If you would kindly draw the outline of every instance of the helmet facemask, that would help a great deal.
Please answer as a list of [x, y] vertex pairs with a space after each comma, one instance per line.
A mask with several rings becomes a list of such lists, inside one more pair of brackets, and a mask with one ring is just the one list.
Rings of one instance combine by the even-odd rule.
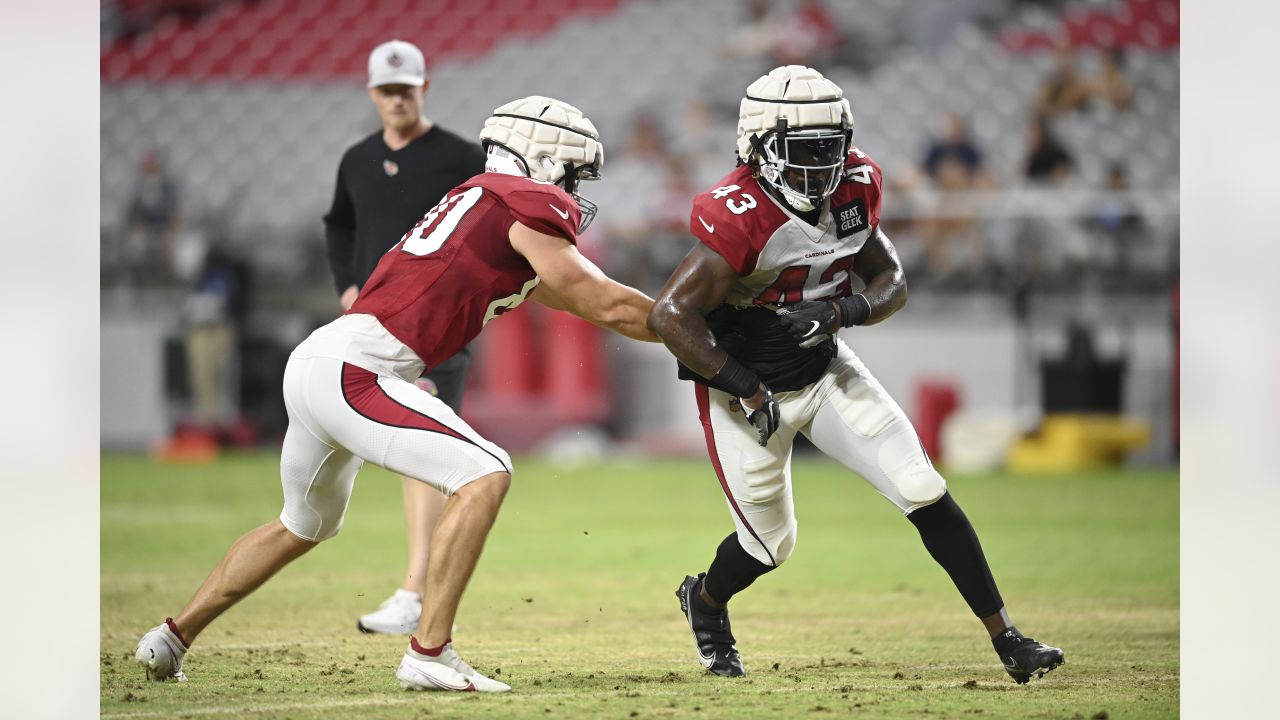
[[580, 211], [581, 219], [577, 232], [582, 234], [594, 219], [598, 211], [598, 205], [578, 194], [578, 184], [584, 180], [599, 180], [599, 159], [590, 164], [575, 167], [569, 162], [565, 162], [557, 169], [554, 158], [544, 154], [538, 161], [540, 172], [535, 176], [525, 156], [496, 141], [486, 139], [481, 142], [487, 152], [486, 171], [541, 179], [537, 176], [554, 179], [540, 181], [549, 182], [560, 187], [574, 199]]
[[575, 167], [570, 163], [564, 163], [564, 173], [558, 184], [577, 202], [581, 215], [581, 219], [577, 233], [582, 234], [595, 218], [598, 211], [598, 205], [578, 193], [578, 185], [583, 181], [594, 181], [600, 179], [599, 164], [598, 160], [588, 165], [582, 165]]
[[849, 149], [851, 130], [846, 127], [815, 127], [789, 128], [786, 118], [779, 118], [776, 127], [755, 142], [761, 177], [795, 209], [805, 212], [818, 208], [836, 189], [842, 177], [842, 171]]

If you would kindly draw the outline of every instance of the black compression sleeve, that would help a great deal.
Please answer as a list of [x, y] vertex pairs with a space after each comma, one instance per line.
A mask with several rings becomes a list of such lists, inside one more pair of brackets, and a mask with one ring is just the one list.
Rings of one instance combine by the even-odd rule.
[[749, 398], [757, 392], [760, 382], [758, 375], [732, 357], [728, 357], [719, 371], [709, 381], [712, 386], [723, 389], [740, 398]]
[[971, 609], [978, 618], [985, 618], [999, 611], [1004, 605], [976, 534], [970, 522], [948, 492], [937, 502], [911, 512], [907, 517], [916, 527], [929, 553], [947, 572]]
[[748, 587], [760, 576], [775, 569], [775, 566], [766, 565], [749, 554], [741, 545], [736, 533], [731, 533], [721, 543], [704, 581], [707, 593], [715, 601], [723, 604], [728, 602], [734, 595]]
[[869, 318], [870, 312], [869, 301], [859, 292], [851, 296], [838, 299], [834, 303], [840, 312], [841, 324], [844, 328], [863, 324]]

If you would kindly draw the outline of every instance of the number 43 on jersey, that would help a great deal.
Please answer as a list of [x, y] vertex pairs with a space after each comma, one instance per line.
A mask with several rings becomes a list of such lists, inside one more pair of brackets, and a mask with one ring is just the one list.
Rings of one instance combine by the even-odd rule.
[[740, 186], [736, 185], [729, 185], [717, 188], [711, 191], [711, 197], [717, 200], [724, 199], [735, 193], [739, 193], [739, 198], [729, 198], [725, 200], [727, 208], [735, 215], [740, 215], [749, 210], [757, 206], [757, 200], [750, 194], [742, 192]]

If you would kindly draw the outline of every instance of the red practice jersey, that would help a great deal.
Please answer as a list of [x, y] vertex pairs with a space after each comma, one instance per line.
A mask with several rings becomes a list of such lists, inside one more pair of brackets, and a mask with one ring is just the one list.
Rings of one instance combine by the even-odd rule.
[[453, 189], [383, 256], [347, 314], [367, 314], [376, 317], [384, 328], [418, 355], [428, 370], [458, 352], [480, 333], [487, 321], [521, 304], [540, 281], [530, 263], [510, 246], [509, 229], [517, 221], [538, 232], [562, 237], [575, 245], [581, 212], [572, 197], [555, 185], [523, 177], [487, 172], [476, 176]]

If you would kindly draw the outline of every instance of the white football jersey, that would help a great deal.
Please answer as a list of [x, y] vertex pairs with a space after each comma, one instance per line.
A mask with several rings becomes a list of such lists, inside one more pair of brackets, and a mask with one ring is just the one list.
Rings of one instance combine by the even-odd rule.
[[862, 282], [854, 273], [854, 257], [877, 227], [880, 218], [882, 181], [880, 167], [869, 157], [854, 147], [847, 158], [842, 182], [824, 204], [817, 227], [802, 221], [791, 208], [773, 199], [757, 181], [747, 166], [739, 166], [710, 190], [695, 196], [690, 226], [694, 236], [725, 258], [739, 275], [724, 302], [736, 306], [790, 304], [805, 300], [827, 300], [850, 295], [861, 289]]

